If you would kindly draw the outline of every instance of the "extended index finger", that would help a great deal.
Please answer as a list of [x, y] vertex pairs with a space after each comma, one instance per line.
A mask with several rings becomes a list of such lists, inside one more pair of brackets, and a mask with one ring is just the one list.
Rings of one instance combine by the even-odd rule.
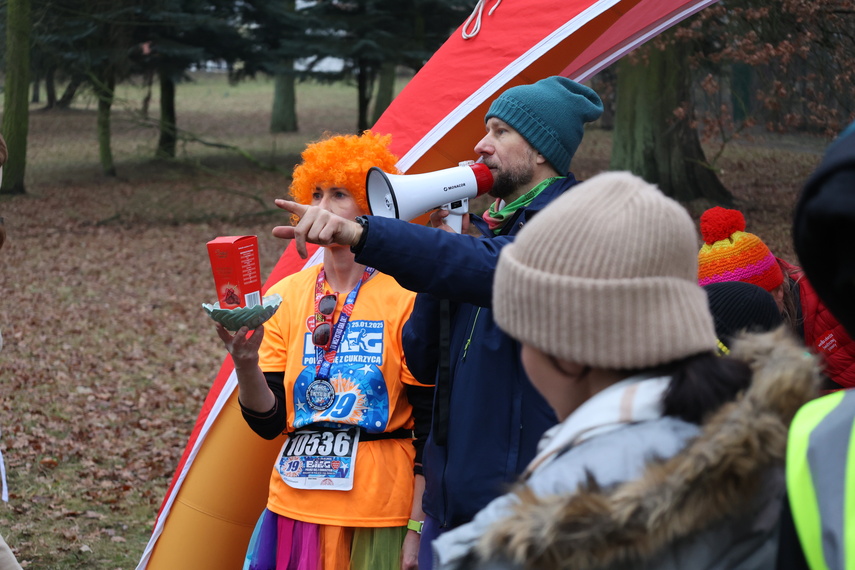
[[292, 201], [283, 199], [276, 199], [274, 202], [276, 206], [293, 214], [297, 216], [302, 218], [309, 206]]
[[[295, 245], [298, 255], [305, 260], [308, 256], [305, 243], [305, 236], [301, 237], [297, 234], [295, 228], [291, 226], [278, 226], [273, 229], [273, 235], [278, 238], [285, 239], [295, 239]], [[274, 202], [276, 206], [297, 216], [302, 219], [302, 218], [310, 207], [293, 201], [282, 199], [276, 199]]]

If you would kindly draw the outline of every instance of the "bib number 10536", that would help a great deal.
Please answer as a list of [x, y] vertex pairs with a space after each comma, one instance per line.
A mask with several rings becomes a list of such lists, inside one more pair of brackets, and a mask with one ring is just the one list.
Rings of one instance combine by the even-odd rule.
[[284, 444], [277, 466], [277, 470], [285, 483], [294, 488], [307, 489], [352, 490], [356, 453], [358, 449], [359, 431], [357, 427], [337, 430], [301, 430], [290, 435]]
[[284, 454], [291, 455], [311, 455], [326, 456], [331, 455], [348, 456], [353, 445], [353, 436], [347, 431], [324, 431], [322, 432], [299, 432], [290, 437], [284, 448]]

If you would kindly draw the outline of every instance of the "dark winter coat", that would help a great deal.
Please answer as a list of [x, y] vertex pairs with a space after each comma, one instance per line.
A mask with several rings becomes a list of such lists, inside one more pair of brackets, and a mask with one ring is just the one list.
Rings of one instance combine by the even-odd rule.
[[511, 241], [522, 226], [546, 205], [576, 183], [571, 175], [545, 188], [529, 206], [516, 212], [497, 237], [490, 233], [485, 237], [462, 236], [388, 219], [370, 217], [365, 245], [357, 252], [356, 260], [394, 277], [405, 288], [430, 295], [419, 294], [410, 321], [405, 325], [403, 343], [408, 366], [419, 381], [433, 384], [437, 371], [437, 347], [439, 335], [438, 298], [451, 300], [450, 405], [448, 419], [448, 439], [445, 445], [438, 444], [434, 432], [429, 436], [424, 452], [425, 492], [423, 510], [447, 529], [468, 521], [491, 500], [504, 492], [533, 457], [539, 437], [557, 421], [552, 410], [527, 379], [520, 360], [520, 345], [496, 327], [491, 311], [493, 276], [501, 249]]

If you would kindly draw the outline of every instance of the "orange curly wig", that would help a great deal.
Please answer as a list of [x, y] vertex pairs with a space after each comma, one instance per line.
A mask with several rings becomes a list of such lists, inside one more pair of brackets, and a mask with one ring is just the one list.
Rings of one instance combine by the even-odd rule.
[[367, 172], [373, 165], [390, 174], [400, 174], [395, 165], [399, 159], [389, 151], [388, 146], [391, 141], [391, 135], [379, 135], [367, 130], [361, 136], [353, 135], [342, 135], [330, 136], [317, 142], [309, 144], [302, 154], [302, 162], [294, 169], [290, 191], [294, 201], [310, 205], [315, 188], [322, 185], [345, 188], [353, 195], [357, 204], [365, 213], [369, 211], [365, 186]]

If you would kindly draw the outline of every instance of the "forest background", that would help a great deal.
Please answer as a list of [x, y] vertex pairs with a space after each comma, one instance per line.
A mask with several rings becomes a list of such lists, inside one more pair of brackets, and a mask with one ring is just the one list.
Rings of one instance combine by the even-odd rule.
[[[4, 183], [0, 204], [9, 238], [0, 255], [0, 324], [5, 344], [0, 356], [0, 426], [10, 485], [10, 503], [0, 507], [0, 530], [26, 568], [135, 568], [198, 411], [223, 357], [223, 350], [200, 304], [213, 300], [213, 284], [204, 244], [218, 235], [258, 234], [263, 274], [268, 274], [286, 245], [270, 236], [270, 228], [287, 220], [271, 201], [287, 194], [290, 172], [305, 144], [328, 132], [355, 132], [383, 107], [380, 92], [399, 92], [424, 55], [424, 50], [408, 62], [394, 61], [391, 88], [382, 62], [343, 52], [344, 70], [290, 75], [277, 66], [255, 69], [222, 59], [224, 72], [193, 72], [218, 54], [196, 44], [192, 58], [174, 35], [182, 19], [158, 31], [160, 54], [171, 45], [170, 58], [147, 58], [145, 36], [121, 36], [134, 3], [92, 2], [73, 4], [99, 10], [97, 19], [79, 9], [75, 28], [84, 48], [31, 27], [29, 56], [58, 53], [63, 44], [85, 67], [62, 67], [44, 59], [31, 61], [25, 85], [26, 149], [19, 185]], [[608, 105], [606, 117], [588, 130], [572, 167], [582, 180], [608, 168], [623, 167], [651, 177], [645, 165], [631, 165], [636, 149], [614, 150], [630, 139], [630, 101], [645, 101], [638, 88], [661, 93], [658, 132], [688, 136], [704, 155], [682, 161], [713, 175], [709, 193], [680, 197], [695, 217], [712, 204], [730, 202], [745, 212], [749, 230], [761, 236], [777, 254], [793, 262], [789, 220], [798, 191], [830, 140], [853, 117], [852, 45], [853, 5], [848, 1], [754, 5], [748, 2], [715, 5], [593, 79]], [[684, 69], [677, 89], [665, 96], [656, 69]], [[67, 4], [32, 1], [30, 18], [40, 6], [43, 24]], [[291, 94], [291, 123], [278, 113], [283, 88]], [[111, 59], [116, 50], [93, 41], [103, 33], [119, 42], [123, 57]], [[45, 36], [59, 45], [40, 51], [34, 38]], [[10, 116], [4, 92], [3, 130], [20, 116]], [[471, 7], [461, 3], [452, 12], [459, 24]], [[7, 48], [5, 86], [9, 88], [9, 62], [20, 63]], [[62, 95], [79, 80], [73, 98], [60, 105]], [[21, 0], [0, 3], [1, 18]], [[666, 143], [678, 151], [688, 146], [673, 137]], [[202, 3], [160, 2], [161, 7]], [[111, 71], [97, 62], [117, 63]]]
[[[30, 182], [26, 196], [0, 196], [0, 215], [4, 216], [9, 239], [0, 254], [0, 327], [5, 343], [0, 355], [0, 429], [10, 488], [10, 503], [0, 506], [0, 530], [26, 567], [45, 569], [134, 569], [151, 530], [154, 518], [208, 390], [225, 353], [201, 304], [216, 296], [204, 243], [220, 235], [259, 235], [263, 275], [268, 275], [286, 244], [272, 237], [269, 230], [289, 218], [273, 207], [273, 198], [287, 195], [288, 174], [304, 144], [324, 131], [344, 132], [354, 123], [351, 86], [304, 84], [297, 89], [302, 133], [270, 135], [266, 121], [273, 85], [267, 80], [230, 85], [222, 74], [202, 74], [184, 88], [177, 102], [188, 129], [208, 139], [227, 141], [251, 153], [253, 161], [233, 151], [191, 144], [182, 147], [176, 160], [150, 159], [158, 133], [136, 122], [131, 114], [119, 114], [114, 122], [114, 146], [121, 176], [105, 179], [98, 166], [93, 99], [82, 98], [78, 107], [62, 112], [34, 112], [31, 117]], [[779, 254], [791, 260], [790, 215], [799, 187], [818, 162], [827, 139], [808, 135], [757, 135], [753, 141], [730, 144], [722, 157], [720, 176], [747, 217], [750, 231], [757, 233]], [[573, 162], [574, 173], [584, 179], [608, 168], [613, 133], [590, 128]], [[128, 87], [121, 93], [126, 104], [138, 103], [144, 91]], [[701, 200], [686, 204], [696, 216], [712, 202]]]

